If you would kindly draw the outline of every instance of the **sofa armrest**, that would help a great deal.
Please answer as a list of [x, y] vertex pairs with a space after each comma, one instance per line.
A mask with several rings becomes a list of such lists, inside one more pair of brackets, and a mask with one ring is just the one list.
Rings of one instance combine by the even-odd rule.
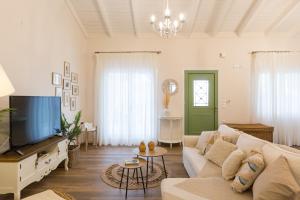
[[195, 147], [197, 143], [199, 137], [198, 135], [194, 136], [195, 135], [191, 136], [185, 136], [187, 135], [183, 136], [183, 146], [188, 147]]

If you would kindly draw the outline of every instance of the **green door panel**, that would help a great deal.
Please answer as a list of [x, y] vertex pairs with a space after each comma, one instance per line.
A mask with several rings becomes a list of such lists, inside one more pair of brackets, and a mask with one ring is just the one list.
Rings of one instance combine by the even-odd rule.
[[217, 123], [217, 94], [217, 89], [216, 91], [217, 83], [217, 76], [215, 71], [211, 72], [188, 71], [185, 75], [185, 133], [189, 135], [199, 135], [202, 131], [209, 130], [215, 130]]

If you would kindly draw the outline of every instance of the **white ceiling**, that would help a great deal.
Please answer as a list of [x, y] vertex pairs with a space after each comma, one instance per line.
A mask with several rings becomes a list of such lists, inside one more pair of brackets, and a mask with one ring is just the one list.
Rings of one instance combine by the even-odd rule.
[[[234, 36], [253, 35], [261, 36], [265, 35], [296, 36], [300, 36], [300, 0], [169, 0], [170, 8], [173, 16], [178, 16], [181, 11], [186, 15], [186, 22], [182, 31], [178, 37], [199, 37]], [[125, 35], [140, 37], [159, 37], [153, 31], [148, 19], [153, 13], [160, 18], [162, 15], [164, 7], [164, 0], [66, 0], [67, 3], [79, 25], [87, 37], [97, 37], [105, 35], [111, 37]]]

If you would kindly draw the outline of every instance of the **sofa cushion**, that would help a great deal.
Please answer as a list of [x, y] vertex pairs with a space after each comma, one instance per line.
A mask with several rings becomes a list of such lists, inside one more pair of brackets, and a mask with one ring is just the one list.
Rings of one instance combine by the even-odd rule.
[[203, 131], [200, 136], [199, 135], [198, 141], [196, 145], [196, 148], [198, 148], [201, 155], [203, 155], [207, 146], [212, 140], [215, 135], [218, 135], [218, 132], [216, 131]]
[[262, 150], [266, 164], [267, 166], [281, 155], [283, 155], [287, 160], [292, 172], [295, 177], [295, 178], [299, 185], [300, 185], [300, 154], [287, 151], [271, 143], [266, 145], [262, 148]]
[[183, 159], [184, 165], [190, 177], [202, 177], [221, 176], [221, 168], [207, 160], [206, 158], [198, 153], [198, 149], [195, 148], [185, 147], [183, 149]]
[[237, 149], [236, 145], [233, 144], [225, 141], [220, 138], [221, 139], [217, 139], [217, 140], [212, 146], [209, 151], [205, 154], [205, 158], [206, 158], [221, 167], [222, 167], [223, 163], [225, 160], [230, 154], [232, 152]]
[[234, 144], [236, 144], [237, 141], [241, 133], [241, 132], [226, 125], [220, 125], [218, 129], [218, 131], [222, 137], [223, 136], [228, 139], [226, 139], [227, 142], [229, 137], [231, 141], [230, 142]]
[[248, 154], [253, 150], [261, 151], [262, 147], [266, 144], [268, 143], [268, 142], [252, 136], [248, 134], [244, 133], [242, 133], [239, 138], [236, 145], [237, 145], [238, 148], [244, 151]]
[[297, 199], [294, 197], [298, 196], [300, 198], [299, 194], [300, 188], [293, 175], [290, 170], [290, 168], [286, 159], [284, 156], [279, 156], [276, 160], [269, 164], [268, 166], [256, 180], [253, 186], [253, 194], [254, 200], [270, 200], [268, 199], [277, 200], [284, 200]]
[[227, 157], [222, 166], [222, 175], [225, 180], [229, 180], [234, 178], [239, 169], [242, 164], [242, 162], [246, 157], [246, 155], [242, 150], [238, 149], [234, 151]]
[[188, 200], [221, 200], [219, 199], [226, 200], [252, 200], [252, 192], [247, 192], [242, 194], [234, 192], [230, 187], [230, 184], [221, 177], [212, 177], [208, 178], [192, 178], [186, 179], [170, 178], [162, 180], [162, 200], [173, 200], [177, 199]]
[[255, 180], [262, 171], [263, 170], [265, 165], [264, 162], [263, 156], [262, 154], [257, 152], [250, 156], [245, 160], [244, 159], [243, 164], [237, 173], [235, 177], [235, 178], [231, 184], [233, 190], [239, 192], [243, 192], [247, 190], [247, 189], [251, 187]]

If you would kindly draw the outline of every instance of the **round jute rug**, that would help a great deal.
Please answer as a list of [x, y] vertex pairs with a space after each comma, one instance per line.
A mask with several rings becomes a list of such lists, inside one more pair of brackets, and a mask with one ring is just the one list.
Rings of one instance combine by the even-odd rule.
[[[119, 188], [119, 186], [122, 174], [122, 168], [117, 164], [113, 164], [102, 172], [100, 176], [101, 178], [104, 182], [112, 187]], [[148, 188], [152, 188], [160, 186], [161, 181], [165, 178], [165, 176], [163, 168], [160, 164], [154, 162], [153, 168], [153, 172], [151, 171], [151, 167], [149, 167], [148, 173]], [[142, 181], [140, 171], [139, 172], [139, 183], [137, 183], [136, 174], [134, 177], [133, 175], [133, 171], [135, 170], [130, 170], [128, 186], [128, 189], [131, 190], [143, 189]], [[121, 188], [126, 188], [127, 170], [125, 169], [124, 175]], [[142, 167], [142, 169], [144, 180], [144, 184], [146, 184], [146, 167]]]

